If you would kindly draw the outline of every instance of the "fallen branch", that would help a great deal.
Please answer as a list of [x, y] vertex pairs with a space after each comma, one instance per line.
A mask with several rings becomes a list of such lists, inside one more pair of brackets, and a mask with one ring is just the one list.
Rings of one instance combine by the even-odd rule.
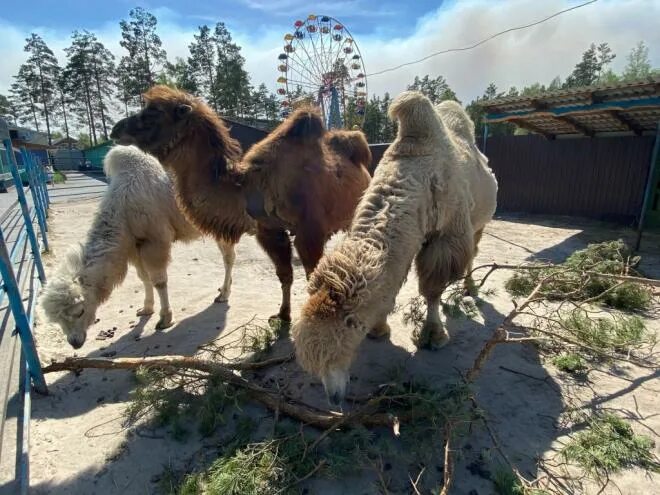
[[[270, 409], [298, 420], [308, 425], [333, 430], [342, 425], [351, 424], [360, 424], [366, 426], [383, 426], [394, 428], [399, 419], [391, 414], [373, 412], [373, 406], [384, 400], [389, 400], [388, 396], [378, 397], [371, 400], [364, 406], [348, 414], [313, 409], [296, 401], [284, 400], [278, 392], [263, 387], [235, 373], [236, 370], [255, 369], [264, 365], [257, 363], [235, 363], [221, 364], [188, 356], [160, 356], [156, 357], [110, 359], [104, 358], [68, 358], [61, 362], [56, 362], [44, 368], [44, 373], [68, 370], [80, 370], [85, 368], [106, 369], [136, 369], [143, 367], [170, 369], [190, 369], [207, 373], [218, 377], [228, 384], [245, 391], [248, 397]], [[274, 358], [260, 363], [273, 364]], [[279, 359], [283, 362], [290, 356], [286, 356]]]
[[443, 486], [440, 495], [448, 495], [450, 489], [453, 483], [454, 465], [453, 457], [451, 453], [451, 443], [452, 425], [450, 421], [445, 424], [445, 446], [444, 451], [445, 455], [444, 459], [443, 480]]
[[222, 364], [212, 361], [189, 356], [176, 355], [135, 358], [87, 358], [69, 357], [61, 362], [54, 362], [42, 369], [43, 373], [49, 373], [63, 371], [78, 371], [85, 368], [102, 369], [135, 369], [141, 366], [146, 367], [168, 367], [190, 369], [210, 373], [229, 370], [244, 371], [261, 369], [290, 361], [294, 358], [294, 353], [257, 362], [243, 361]]

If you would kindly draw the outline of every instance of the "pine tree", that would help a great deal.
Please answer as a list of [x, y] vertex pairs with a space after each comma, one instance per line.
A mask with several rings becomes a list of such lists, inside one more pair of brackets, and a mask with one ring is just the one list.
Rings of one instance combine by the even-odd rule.
[[382, 109], [382, 103], [379, 97], [374, 95], [365, 105], [365, 120], [362, 129], [366, 136], [369, 143], [374, 144], [383, 142], [382, 136], [383, 122], [386, 114], [383, 114]]
[[622, 76], [624, 80], [629, 81], [647, 78], [653, 74], [652, 68], [649, 57], [649, 50], [643, 41], [640, 41], [631, 51], [627, 57], [627, 62]]
[[[57, 82], [58, 100], [59, 105], [56, 109], [56, 113], [61, 117], [63, 125], [65, 137], [70, 138], [69, 122], [70, 108], [73, 103], [73, 101], [70, 95], [70, 89], [68, 85], [69, 78], [69, 74], [66, 69], [60, 72]], [[69, 148], [71, 148], [71, 144], [69, 142]]]
[[223, 23], [218, 23], [215, 28], [214, 33], [218, 56], [215, 74], [216, 79], [214, 93], [210, 96], [216, 103], [219, 111], [224, 115], [232, 116], [244, 114], [246, 109], [250, 106], [251, 89], [249, 77], [244, 67], [245, 61], [240, 54], [240, 47], [233, 42], [231, 35]]
[[191, 54], [189, 58], [189, 66], [201, 92], [206, 98], [217, 113], [218, 107], [216, 83], [216, 76], [218, 56], [217, 51], [217, 39], [215, 35], [207, 25], [199, 26], [199, 34], [194, 35], [195, 41], [188, 46]]
[[597, 74], [597, 82], [601, 83], [605, 75], [608, 71], [608, 66], [616, 56], [611, 49], [607, 43], [602, 43], [598, 45], [597, 50], [598, 67]]
[[1, 117], [12, 122], [16, 125], [17, 123], [18, 113], [16, 108], [12, 101], [8, 97], [4, 95], [0, 94], [0, 117]]
[[115, 72], [114, 55], [99, 41], [93, 35], [91, 58], [90, 57], [91, 71], [91, 76], [94, 87], [92, 92], [93, 96], [93, 103], [94, 111], [98, 112], [100, 116], [100, 123], [105, 141], [109, 140], [108, 129], [114, 122], [110, 116], [109, 106], [113, 96]]
[[26, 39], [26, 44], [23, 50], [30, 54], [26, 63], [37, 77], [37, 88], [35, 103], [41, 104], [41, 112], [45, 119], [46, 129], [49, 145], [52, 144], [50, 120], [51, 120], [52, 109], [55, 104], [55, 97], [57, 89], [57, 76], [59, 71], [57, 60], [52, 51], [46, 44], [41, 37], [34, 33], [31, 33], [30, 37]]
[[133, 97], [141, 98], [142, 93], [155, 84], [157, 76], [166, 60], [166, 53], [162, 46], [160, 38], [156, 33], [157, 20], [155, 16], [141, 7], [137, 7], [129, 12], [130, 21], [122, 20], [120, 24], [122, 39], [119, 44], [128, 51], [128, 56], [121, 59], [124, 70], [126, 91]]
[[97, 41], [94, 35], [87, 31], [74, 31], [71, 46], [65, 49], [68, 60], [66, 71], [68, 78], [66, 85], [69, 89], [69, 94], [74, 97], [73, 113], [77, 116], [81, 124], [86, 125], [94, 146], [98, 143], [96, 131], [97, 115], [94, 79], [94, 56], [93, 52]]
[[425, 95], [435, 104], [445, 100], [453, 100], [458, 101], [456, 94], [449, 86], [446, 80], [442, 75], [438, 76], [434, 79], [431, 79], [429, 75], [425, 75], [422, 79], [416, 76], [412, 84], [408, 86], [407, 90], [416, 90], [421, 92]]
[[159, 84], [163, 84], [180, 89], [192, 94], [198, 94], [198, 86], [191, 67], [183, 58], [176, 57], [174, 62], [166, 61], [163, 73], [158, 76], [157, 81]]
[[38, 77], [31, 66], [24, 64], [19, 67], [18, 74], [14, 76], [15, 81], [10, 88], [10, 102], [14, 106], [19, 124], [29, 124], [33, 125], [36, 131], [39, 132], [39, 124], [37, 103], [39, 94], [38, 87]]
[[397, 131], [397, 127], [395, 122], [391, 121], [388, 116], [388, 110], [392, 100], [388, 92], [386, 92], [381, 102], [381, 109], [380, 107], [381, 117], [380, 119], [381, 123], [381, 134], [380, 136], [381, 142], [389, 142], [393, 141], [396, 136]]

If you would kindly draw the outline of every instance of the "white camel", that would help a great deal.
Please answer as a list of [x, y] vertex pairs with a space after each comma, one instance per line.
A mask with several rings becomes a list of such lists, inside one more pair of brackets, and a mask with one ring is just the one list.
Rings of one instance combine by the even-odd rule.
[[[85, 241], [71, 250], [48, 282], [40, 298], [41, 304], [48, 319], [60, 325], [73, 348], [80, 348], [85, 341], [88, 327], [94, 322], [97, 308], [108, 299], [112, 292], [125, 278], [129, 263], [134, 265], [144, 285], [145, 294], [143, 307], [136, 312], [138, 316], [154, 313], [154, 287], [160, 300], [160, 318], [155, 328], [162, 329], [173, 325], [173, 317], [167, 290], [167, 267], [169, 263], [172, 243], [176, 241], [191, 241], [200, 237], [200, 233], [186, 219], [178, 208], [170, 179], [156, 158], [133, 146], [114, 146], [104, 159], [104, 170], [110, 180]], [[231, 287], [231, 271], [234, 261], [234, 248], [218, 240], [225, 266], [225, 281], [217, 300], [227, 300]]]
[[[441, 294], [450, 283], [463, 277], [474, 256], [475, 242], [495, 209], [496, 182], [483, 157], [475, 148], [473, 125], [458, 105], [444, 104], [435, 109], [426, 97], [417, 92], [405, 92], [395, 99], [389, 110], [390, 118], [398, 120], [398, 135], [384, 155], [357, 209], [349, 233], [335, 251], [323, 258], [310, 278], [309, 289], [310, 295], [292, 329], [298, 361], [304, 369], [320, 377], [331, 402], [338, 403], [343, 399], [351, 365], [359, 345], [367, 334], [377, 337], [389, 335], [387, 316], [394, 307], [396, 296], [405, 280], [414, 259], [416, 265], [420, 292], [427, 302], [427, 314], [419, 344], [425, 347], [438, 348], [448, 343], [449, 336], [442, 324], [439, 310]], [[481, 185], [473, 191], [470, 183], [484, 181], [483, 190], [488, 191], [481, 200]]]

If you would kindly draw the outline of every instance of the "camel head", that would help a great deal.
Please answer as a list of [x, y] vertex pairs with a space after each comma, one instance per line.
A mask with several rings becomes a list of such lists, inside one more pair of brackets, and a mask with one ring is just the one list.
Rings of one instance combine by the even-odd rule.
[[161, 158], [165, 158], [173, 146], [177, 144], [181, 134], [189, 125], [193, 109], [202, 103], [189, 94], [163, 85], [153, 86], [144, 96], [145, 106], [141, 111], [116, 123], [111, 132], [111, 138], [119, 144], [128, 145], [134, 144], [145, 151]]
[[329, 403], [339, 405], [344, 399], [349, 379], [349, 371], [359, 346], [367, 333], [354, 316], [346, 313], [340, 308], [327, 290], [323, 289], [311, 295], [303, 308], [300, 317], [294, 324], [292, 328], [297, 361], [305, 371], [319, 378], [323, 383]]
[[41, 304], [48, 319], [61, 327], [70, 345], [75, 349], [80, 348], [86, 340], [87, 330], [95, 320], [98, 305], [89, 286], [84, 281], [80, 274], [83, 265], [82, 254], [82, 247], [70, 252], [63, 264], [49, 280], [40, 298]]
[[383, 269], [385, 246], [376, 239], [352, 239], [348, 237], [331, 253], [323, 257], [310, 277], [308, 285], [310, 296], [304, 305], [299, 319], [294, 323], [292, 330], [298, 363], [308, 372], [320, 378], [323, 383], [330, 403], [338, 404], [343, 400], [349, 379], [349, 371], [358, 349], [370, 329], [363, 323], [363, 317], [369, 314], [369, 309], [375, 302], [370, 300], [372, 291], [376, 288]]

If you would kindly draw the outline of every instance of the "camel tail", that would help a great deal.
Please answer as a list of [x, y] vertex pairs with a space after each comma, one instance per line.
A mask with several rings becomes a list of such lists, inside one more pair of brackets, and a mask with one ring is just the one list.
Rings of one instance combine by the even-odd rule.
[[331, 134], [328, 140], [328, 145], [337, 152], [346, 156], [357, 166], [363, 166], [368, 169], [371, 165], [372, 155], [366, 139], [364, 135], [361, 131], [336, 131]]
[[399, 125], [399, 135], [409, 139], [412, 138], [427, 138], [439, 132], [438, 118], [434, 108], [430, 100], [420, 92], [414, 91], [406, 91], [397, 96], [391, 104], [388, 111], [389, 119], [398, 121]]

